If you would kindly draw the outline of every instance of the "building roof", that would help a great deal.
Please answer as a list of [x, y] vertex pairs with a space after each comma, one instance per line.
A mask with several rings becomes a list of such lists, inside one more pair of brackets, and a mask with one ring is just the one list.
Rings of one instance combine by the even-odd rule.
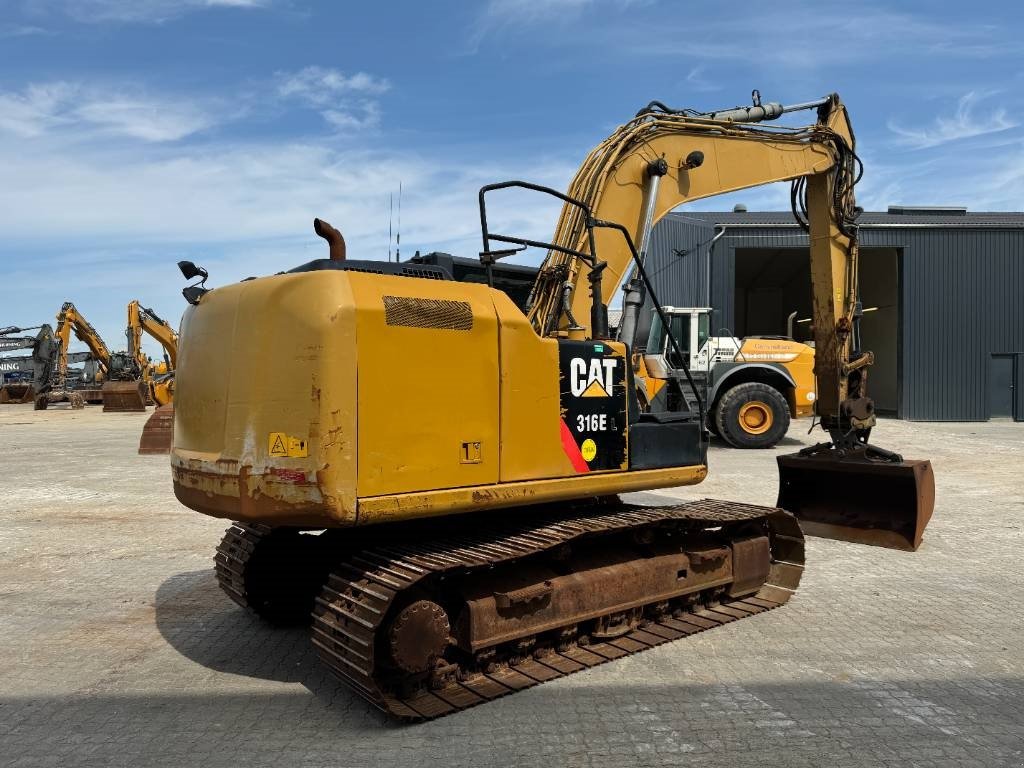
[[[856, 219], [859, 225], [869, 227], [905, 227], [964, 228], [986, 227], [997, 228], [1024, 228], [1024, 212], [969, 212], [962, 208], [917, 208], [892, 206], [888, 212], [864, 212]], [[680, 221], [701, 224], [710, 227], [718, 225], [733, 226], [760, 226], [764, 227], [797, 226], [791, 211], [758, 212], [680, 212], [669, 213], [668, 216]]]

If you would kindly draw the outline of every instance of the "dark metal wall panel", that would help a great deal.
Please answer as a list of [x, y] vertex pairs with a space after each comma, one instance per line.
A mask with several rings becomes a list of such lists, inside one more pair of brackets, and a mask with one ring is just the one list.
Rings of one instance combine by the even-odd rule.
[[[874, 227], [861, 229], [862, 247], [893, 247], [900, 250], [901, 304], [900, 416], [911, 420], [970, 421], [988, 419], [988, 361], [992, 354], [1018, 353], [1016, 418], [1024, 421], [1024, 229], [952, 227]], [[661, 302], [678, 306], [702, 306], [705, 301], [704, 279], [707, 244], [715, 232], [706, 222], [670, 215], [655, 227], [648, 264]], [[786, 226], [729, 227], [715, 246], [712, 262], [712, 306], [716, 308], [715, 327], [734, 328], [735, 248], [806, 247], [807, 238], [798, 228]]]
[[[907, 237], [903, 257], [904, 418], [919, 420], [980, 421], [989, 417], [988, 376], [990, 355], [1024, 352], [1024, 234], [1010, 231], [934, 230], [917, 230]], [[1018, 410], [1017, 419], [1024, 419], [1024, 411]]]
[[[697, 222], [687, 222], [674, 217], [664, 219], [653, 229], [646, 268], [657, 298], [664, 306], [691, 307], [705, 306], [706, 278], [706, 259], [708, 244], [715, 232], [713, 228]], [[649, 297], [641, 313], [637, 337], [639, 345], [646, 342], [653, 306]]]
[[1014, 417], [1016, 421], [1024, 421], [1024, 353], [1016, 354], [1015, 389], [1015, 404]]

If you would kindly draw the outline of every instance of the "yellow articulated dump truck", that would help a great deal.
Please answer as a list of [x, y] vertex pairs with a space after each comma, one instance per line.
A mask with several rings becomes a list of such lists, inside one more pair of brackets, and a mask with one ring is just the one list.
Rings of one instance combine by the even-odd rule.
[[768, 448], [777, 444], [788, 431], [790, 419], [813, 415], [816, 396], [813, 346], [779, 336], [756, 336], [739, 339], [729, 336], [710, 336], [710, 308], [679, 308], [667, 306], [662, 308], [681, 351], [677, 354], [670, 343], [669, 334], [658, 313], [652, 318], [649, 337], [643, 353], [634, 357], [637, 379], [644, 385], [643, 393], [654, 410], [668, 409], [674, 391], [665, 384], [686, 367], [707, 400], [707, 428], [734, 448]]
[[[857, 246], [853, 191], [859, 172], [847, 112], [836, 95], [801, 105], [759, 104], [708, 114], [649, 105], [590, 152], [565, 193], [519, 180], [493, 184], [479, 190], [483, 264], [492, 278], [497, 260], [532, 245], [547, 252], [524, 311], [493, 285], [459, 282], [437, 265], [348, 260], [342, 234], [318, 219], [313, 226], [329, 242], [328, 256], [279, 273], [209, 289], [205, 270], [187, 261], [178, 265], [189, 280], [178, 351], [171, 471], [176, 498], [197, 512], [233, 521], [216, 551], [215, 566], [220, 586], [233, 600], [271, 621], [310, 621], [312, 643], [326, 667], [367, 701], [400, 719], [422, 720], [465, 709], [534, 685], [779, 607], [797, 590], [804, 565], [804, 535], [797, 520], [825, 523], [842, 537], [914, 548], [931, 513], [931, 469], [928, 461], [907, 461], [867, 440], [876, 420], [866, 381], [872, 355], [856, 346]], [[794, 183], [797, 212], [807, 210], [813, 292], [817, 413], [826, 439], [780, 462], [780, 507], [708, 500], [651, 507], [625, 502], [618, 493], [701, 483], [708, 473], [706, 405], [687, 368], [664, 385], [690, 392], [655, 404], [643, 397], [629, 347], [609, 334], [607, 305], [631, 265], [636, 265], [658, 311], [640, 256], [654, 223], [674, 207], [717, 194], [782, 180]], [[508, 189], [550, 196], [564, 205], [556, 231], [548, 242], [493, 231], [487, 205]], [[810, 125], [770, 129], [760, 121], [803, 109], [817, 114]], [[668, 332], [672, 353], [683, 355], [683, 342]]]

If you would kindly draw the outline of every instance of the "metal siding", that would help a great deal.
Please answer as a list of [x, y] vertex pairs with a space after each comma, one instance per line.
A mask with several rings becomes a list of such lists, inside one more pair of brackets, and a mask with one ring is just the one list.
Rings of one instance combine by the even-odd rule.
[[1014, 421], [1024, 421], [1024, 354], [1016, 354], [1016, 367], [1014, 384], [1015, 388], [1015, 398]]
[[[673, 218], [665, 218], [652, 231], [650, 248], [645, 266], [658, 300], [665, 306], [696, 307], [704, 305], [706, 244], [714, 234], [714, 228], [689, 223]], [[650, 318], [653, 305], [648, 297], [638, 323], [637, 338], [645, 344], [650, 325]]]
[[[900, 265], [901, 284], [900, 417], [926, 421], [980, 421], [988, 418], [987, 371], [990, 354], [1017, 353], [1016, 419], [1024, 421], [1024, 229], [959, 227], [867, 228], [861, 230], [861, 246], [901, 248]], [[661, 301], [679, 306], [703, 305], [704, 249], [688, 265], [666, 265], [666, 260], [678, 259], [671, 249], [690, 249], [714, 235], [708, 227], [718, 214], [707, 214], [707, 223], [669, 215], [655, 227], [649, 263]], [[713, 325], [730, 328], [734, 320], [733, 293], [736, 247], [807, 246], [806, 236], [794, 227], [770, 226], [726, 228], [726, 235], [716, 244], [712, 274], [712, 305], [718, 310]]]

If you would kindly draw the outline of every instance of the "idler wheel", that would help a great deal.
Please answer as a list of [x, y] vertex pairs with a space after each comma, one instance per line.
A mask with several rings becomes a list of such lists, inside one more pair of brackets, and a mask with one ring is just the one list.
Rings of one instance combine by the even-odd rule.
[[409, 673], [418, 673], [428, 671], [436, 659], [442, 656], [448, 644], [450, 629], [448, 617], [443, 608], [434, 602], [427, 600], [420, 600], [409, 605], [400, 611], [394, 618], [388, 631], [388, 639], [392, 661], [402, 670]]

